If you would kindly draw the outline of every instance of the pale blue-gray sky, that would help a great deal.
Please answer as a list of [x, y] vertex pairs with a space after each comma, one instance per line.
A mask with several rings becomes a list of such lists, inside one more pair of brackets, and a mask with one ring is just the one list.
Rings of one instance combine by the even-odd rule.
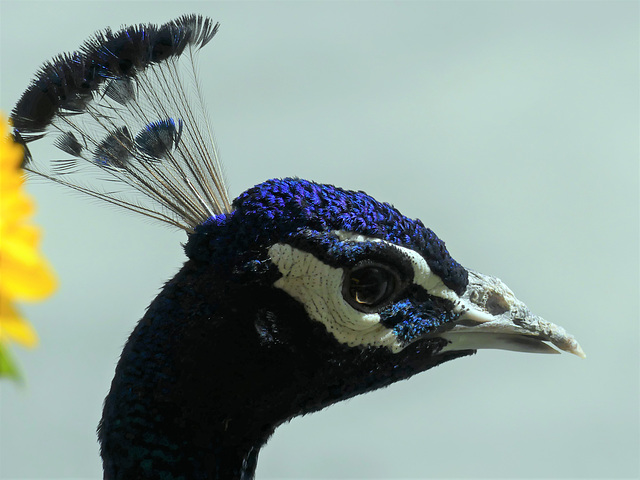
[[[638, 2], [56, 2], [2, 1], [0, 8], [1, 83], [0, 110], [9, 111], [41, 63], [59, 52], [72, 50], [97, 29], [141, 22], [163, 22], [185, 13], [203, 13], [221, 22], [223, 28], [200, 55], [200, 75], [233, 196], [268, 178], [294, 175], [368, 192], [431, 226], [461, 264], [502, 278], [533, 311], [574, 333], [589, 356], [585, 361], [571, 356], [539, 356], [489, 351], [439, 367], [410, 380], [294, 421], [278, 430], [260, 456], [258, 478], [586, 478], [637, 478], [639, 445], [638, 208]], [[38, 201], [37, 221], [44, 229], [43, 248], [60, 277], [60, 291], [48, 302], [23, 308], [40, 333], [41, 345], [34, 352], [14, 349], [28, 381], [24, 389], [5, 382], [0, 385], [0, 478], [102, 478], [95, 429], [121, 347], [147, 305], [182, 262], [182, 234], [40, 181], [28, 188]]]

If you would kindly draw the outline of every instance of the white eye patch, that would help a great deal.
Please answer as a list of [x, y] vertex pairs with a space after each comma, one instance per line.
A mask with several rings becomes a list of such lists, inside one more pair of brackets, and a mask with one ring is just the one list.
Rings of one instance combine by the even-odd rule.
[[299, 250], [285, 244], [275, 244], [269, 250], [271, 261], [277, 265], [282, 276], [274, 285], [283, 290], [304, 305], [306, 312], [311, 318], [324, 324], [327, 330], [340, 342], [352, 346], [366, 345], [377, 346], [386, 346], [393, 349], [399, 346], [396, 338], [392, 331], [381, 324], [379, 313], [364, 313], [356, 310], [345, 301], [342, 295], [343, 270], [326, 265], [310, 253]]
[[[287, 244], [276, 244], [269, 248], [270, 259], [278, 268], [282, 276], [273, 285], [283, 290], [303, 305], [310, 318], [325, 325], [326, 329], [340, 342], [352, 346], [384, 346], [396, 353], [404, 348], [391, 330], [380, 323], [380, 315], [376, 313], [366, 313], [356, 310], [344, 300], [342, 292], [344, 277], [344, 269], [328, 266], [312, 254], [295, 248]], [[413, 282], [426, 290], [429, 294], [447, 299], [458, 305], [460, 300], [457, 294], [448, 288], [437, 275], [433, 273], [422, 256], [414, 251], [379, 239], [366, 237], [338, 230], [335, 235], [342, 241], [355, 242], [383, 242], [394, 248], [400, 249], [408, 258], [413, 266], [414, 274]]]

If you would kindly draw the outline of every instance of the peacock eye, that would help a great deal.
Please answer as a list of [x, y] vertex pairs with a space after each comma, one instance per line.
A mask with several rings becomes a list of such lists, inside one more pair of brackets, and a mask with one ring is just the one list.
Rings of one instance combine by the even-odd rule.
[[382, 264], [367, 261], [358, 264], [346, 272], [343, 287], [343, 297], [351, 306], [357, 310], [367, 313], [374, 313], [390, 303], [393, 299], [401, 283], [398, 273], [388, 266]]

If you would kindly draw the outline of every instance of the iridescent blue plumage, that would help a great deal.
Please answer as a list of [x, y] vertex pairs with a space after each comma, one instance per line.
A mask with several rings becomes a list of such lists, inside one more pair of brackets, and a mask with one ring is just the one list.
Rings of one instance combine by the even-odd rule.
[[381, 311], [381, 323], [393, 329], [393, 333], [402, 342], [407, 345], [418, 339], [430, 334], [447, 329], [460, 317], [460, 313], [454, 312], [450, 303], [443, 300], [426, 296], [423, 292], [414, 290], [403, 300], [393, 304]]
[[[499, 280], [465, 269], [451, 257], [444, 244], [428, 227], [364, 193], [295, 178], [273, 179], [252, 187], [230, 202], [196, 80], [184, 81], [180, 60], [193, 61], [193, 54], [212, 39], [218, 28], [210, 19], [190, 14], [160, 26], [140, 25], [97, 33], [74, 53], [60, 55], [43, 66], [12, 112], [15, 138], [25, 145], [26, 169], [60, 184], [187, 231], [186, 263], [154, 300], [126, 343], [105, 402], [99, 432], [105, 479], [252, 479], [259, 450], [277, 427], [293, 417], [319, 410], [328, 405], [390, 384], [485, 347], [541, 352], [552, 350], [543, 340], [580, 355], [580, 349], [565, 332], [531, 314]], [[54, 145], [70, 158], [52, 159], [50, 168], [32, 159], [26, 145], [55, 131]]]
[[[258, 239], [267, 246], [278, 241], [291, 241], [297, 236], [322, 237], [321, 233], [336, 230], [342, 230], [378, 238], [416, 250], [423, 255], [431, 267], [451, 289], [460, 294], [464, 292], [467, 282], [466, 270], [452, 258], [441, 240], [419, 220], [409, 219], [388, 203], [380, 202], [363, 192], [349, 191], [330, 185], [324, 185], [301, 179], [289, 178], [269, 180], [248, 190], [233, 201], [232, 205], [234, 209], [231, 213], [209, 219], [197, 228], [187, 247], [187, 253], [197, 248], [193, 243], [204, 241], [216, 243], [220, 251], [224, 250], [230, 236], [245, 249], [241, 242]], [[337, 240], [325, 239], [324, 249], [329, 249], [331, 243]], [[204, 235], [204, 239], [195, 239], [199, 235]]]

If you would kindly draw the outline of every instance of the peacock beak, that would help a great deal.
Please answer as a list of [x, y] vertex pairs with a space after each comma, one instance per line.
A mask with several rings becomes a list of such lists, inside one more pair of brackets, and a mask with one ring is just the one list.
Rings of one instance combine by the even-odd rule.
[[562, 328], [535, 315], [526, 307], [500, 279], [469, 270], [469, 284], [458, 306], [463, 312], [453, 329], [438, 335], [450, 342], [441, 352], [482, 349], [499, 349], [535, 353], [561, 353], [550, 345], [585, 359], [585, 354], [576, 340]]

